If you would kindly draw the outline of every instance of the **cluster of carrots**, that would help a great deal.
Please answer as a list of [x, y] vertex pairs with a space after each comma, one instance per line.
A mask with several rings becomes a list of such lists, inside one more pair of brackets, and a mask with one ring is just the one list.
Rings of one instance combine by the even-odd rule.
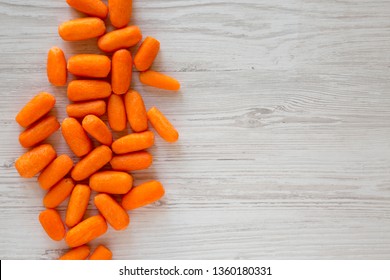
[[[74, 103], [68, 105], [66, 109], [68, 116], [60, 124], [56, 117], [48, 114], [55, 105], [57, 99], [49, 93], [43, 91], [31, 99], [16, 116], [17, 123], [25, 129], [19, 136], [19, 141], [23, 148], [32, 148], [17, 159], [15, 166], [21, 177], [30, 178], [39, 173], [38, 182], [41, 188], [48, 191], [43, 199], [43, 205], [47, 208], [39, 214], [39, 221], [49, 237], [57, 242], [64, 239], [71, 249], [59, 259], [99, 259], [112, 259], [112, 252], [106, 247], [100, 244], [91, 255], [87, 243], [104, 234], [108, 228], [107, 222], [114, 230], [123, 230], [128, 227], [130, 220], [127, 210], [132, 210], [152, 203], [160, 199], [165, 192], [161, 183], [154, 180], [133, 187], [133, 177], [127, 172], [149, 168], [154, 158], [146, 149], [154, 145], [154, 133], [149, 130], [148, 121], [163, 139], [169, 142], [176, 142], [179, 136], [177, 131], [170, 122], [156, 107], [146, 110], [142, 96], [131, 88], [133, 64], [139, 72], [140, 81], [147, 85], [168, 90], [179, 90], [180, 86], [179, 82], [173, 78], [150, 69], [160, 49], [160, 42], [149, 36], [141, 44], [133, 58], [128, 48], [137, 45], [142, 39], [141, 30], [136, 26], [129, 26], [132, 8], [132, 0], [109, 0], [107, 5], [100, 0], [66, 0], [71, 7], [88, 15], [88, 17], [67, 21], [59, 26], [58, 31], [62, 39], [68, 41], [76, 41], [99, 37], [98, 46], [103, 52], [112, 53], [112, 57], [94, 54], [81, 54], [70, 57], [67, 62], [64, 53], [59, 47], [52, 47], [48, 53], [47, 66], [48, 80], [55, 86], [66, 86], [68, 72], [83, 78], [69, 82], [67, 89], [68, 99]], [[66, 154], [58, 155], [52, 145], [41, 143], [60, 128], [66, 142], [72, 151], [80, 160], [76, 163]], [[93, 190], [98, 193], [92, 199], [100, 214], [83, 219]], [[124, 131], [128, 122], [133, 133], [114, 140], [111, 131]], [[69, 200], [64, 222], [55, 208], [65, 201], [69, 196]], [[104, 20], [109, 15], [112, 26], [118, 29], [107, 33]], [[109, 127], [100, 117], [107, 113]], [[110, 195], [121, 195], [121, 204]], [[111, 170], [100, 171], [107, 164], [111, 165]], [[90, 137], [96, 140], [100, 145], [95, 148]], [[105, 79], [111, 72], [111, 80]]]

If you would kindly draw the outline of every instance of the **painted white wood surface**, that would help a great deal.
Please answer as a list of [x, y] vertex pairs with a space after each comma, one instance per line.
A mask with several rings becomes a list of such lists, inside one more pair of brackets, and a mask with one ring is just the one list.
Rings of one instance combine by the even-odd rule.
[[[168, 191], [162, 201], [131, 213], [131, 227], [123, 232], [110, 231], [91, 245], [103, 243], [111, 248], [117, 259], [389, 259], [390, 253], [390, 1], [368, 0], [323, 1], [319, 0], [187, 0], [134, 1], [134, 23], [142, 28], [144, 35], [156, 36], [161, 42], [162, 48], [154, 67], [178, 78], [183, 86], [178, 94], [161, 91], [142, 86], [134, 74], [134, 87], [144, 95], [147, 106], [157, 105], [172, 121], [181, 133], [179, 143], [170, 145], [157, 138], [157, 146], [151, 150], [156, 157], [152, 169], [134, 173], [137, 184], [148, 179], [160, 179]], [[14, 121], [14, 116], [26, 101], [39, 91], [51, 91], [57, 98], [56, 114], [62, 120], [65, 116], [66, 97], [65, 88], [51, 87], [45, 78], [46, 51], [53, 45], [60, 45], [68, 55], [97, 52], [96, 40], [78, 43], [63, 43], [56, 33], [59, 23], [82, 15], [68, 8], [64, 0], [0, 0], [0, 118], [1, 126], [0, 155], [0, 258], [5, 259], [55, 259], [67, 248], [64, 242], [55, 243], [47, 238], [37, 219], [44, 193], [37, 185], [36, 179], [20, 179], [14, 168], [14, 161], [24, 150], [18, 145], [18, 135], [21, 130]], [[59, 153], [70, 152], [57, 132], [48, 142], [56, 144]], [[91, 204], [87, 214], [96, 213]], [[65, 202], [60, 208], [63, 213]]]

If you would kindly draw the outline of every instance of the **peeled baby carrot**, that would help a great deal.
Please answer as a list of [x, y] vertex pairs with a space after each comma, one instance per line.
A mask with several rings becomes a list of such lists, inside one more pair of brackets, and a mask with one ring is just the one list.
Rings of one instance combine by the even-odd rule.
[[77, 247], [85, 244], [93, 240], [102, 235], [106, 232], [108, 227], [106, 221], [101, 215], [96, 215], [98, 216], [93, 216], [86, 219], [81, 222], [68, 231], [65, 237], [66, 244], [71, 247]]
[[177, 131], [169, 121], [156, 107], [152, 107], [147, 113], [148, 118], [151, 123], [158, 133], [165, 141], [170, 142], [175, 142], [179, 139], [179, 135]]
[[73, 166], [73, 161], [68, 155], [64, 154], [59, 156], [46, 167], [39, 176], [38, 179], [39, 184], [42, 189], [47, 190], [53, 186], [66, 176]]
[[91, 255], [89, 258], [91, 260], [111, 260], [113, 255], [111, 251], [106, 247], [102, 245], [99, 245]]
[[104, 21], [99, 18], [95, 17], [86, 17], [84, 18], [80, 18], [64, 22], [58, 28], [58, 32], [61, 38], [66, 41], [78, 41], [85, 40], [98, 37], [105, 33], [106, 29]]
[[148, 36], [142, 43], [137, 52], [134, 58], [134, 64], [138, 71], [145, 71], [149, 69], [153, 63], [159, 51], [160, 47], [160, 42], [154, 38]]
[[126, 112], [124, 102], [122, 97], [114, 94], [112, 95], [111, 95], [108, 101], [107, 110], [108, 121], [110, 126], [112, 130], [117, 131], [123, 131], [126, 127]]
[[101, 116], [105, 114], [106, 110], [106, 102], [102, 100], [93, 100], [95, 101], [80, 102], [67, 105], [66, 110], [69, 117], [78, 118], [82, 118], [90, 114], [97, 116]]
[[68, 59], [67, 67], [68, 71], [73, 74], [78, 76], [98, 78], [103, 78], [107, 77], [110, 72], [111, 68], [111, 61], [108, 57], [104, 55], [90, 54], [78, 54], [80, 55], [75, 55]]
[[64, 53], [60, 48], [56, 47], [52, 47], [49, 51], [48, 53], [47, 60], [47, 74], [49, 82], [56, 86], [63, 86], [66, 84], [67, 80], [67, 72], [66, 61]]
[[131, 189], [127, 194], [123, 196], [122, 203], [123, 208], [127, 210], [132, 210], [149, 204], [154, 202], [158, 200], [163, 196], [165, 192], [163, 187], [161, 183], [157, 181], [149, 181]]
[[98, 117], [94, 115], [87, 115], [83, 120], [82, 122], [82, 126], [86, 132], [87, 132], [94, 138], [101, 143], [105, 145], [111, 145], [112, 141], [112, 134], [111, 132], [104, 122]]
[[30, 125], [39, 119], [47, 113], [54, 107], [56, 100], [54, 96], [46, 92], [41, 92], [30, 100], [24, 107], [20, 110], [15, 119], [22, 127], [26, 127]]
[[78, 101], [84, 101], [96, 99], [100, 99], [105, 98], [111, 95], [111, 84], [105, 81], [93, 80], [74, 80], [69, 83], [67, 91], [67, 95], [70, 100], [75, 102]]
[[22, 177], [26, 178], [30, 178], [34, 176], [46, 167], [56, 156], [56, 152], [52, 146], [48, 144], [43, 144], [38, 146], [27, 152], [17, 159], [15, 163], [15, 167], [20, 175]]
[[134, 132], [140, 132], [144, 131], [148, 129], [148, 120], [144, 102], [140, 94], [134, 90], [130, 90], [125, 96], [125, 104], [127, 116], [130, 126]]
[[56, 210], [52, 209], [47, 209], [43, 211], [42, 211], [39, 216], [39, 220], [43, 228], [46, 232], [50, 238], [56, 241], [59, 241], [63, 239], [65, 235], [65, 228], [63, 223], [59, 214]]
[[112, 156], [112, 152], [110, 148], [103, 145], [96, 148], [92, 151], [85, 157], [78, 162], [73, 169], [71, 173], [72, 178], [77, 181], [80, 181], [85, 179], [103, 167], [107, 163], [111, 160]]
[[113, 26], [117, 28], [121, 28], [127, 26], [130, 20], [132, 11], [132, 0], [109, 0], [108, 3], [108, 7], [110, 15], [110, 20]]
[[138, 26], [129, 26], [124, 28], [112, 31], [107, 33], [98, 39], [98, 46], [102, 51], [107, 52], [112, 52], [121, 49], [125, 49], [131, 47], [135, 45], [142, 39], [142, 35], [141, 31]]
[[112, 61], [112, 70], [111, 77], [112, 89], [114, 93], [119, 95], [121, 94], [125, 94], [128, 90], [130, 86], [132, 78], [132, 63], [133, 65], [131, 53], [128, 50], [122, 49], [117, 51], [113, 54]]
[[146, 149], [150, 147], [154, 144], [154, 136], [153, 132], [149, 131], [144, 131], [146, 132], [137, 133], [133, 133], [120, 138], [113, 142], [112, 146], [112, 150], [117, 154], [122, 154], [141, 150]]
[[112, 197], [107, 194], [101, 194], [95, 195], [94, 202], [95, 205], [99, 211], [110, 225], [116, 230], [124, 230], [130, 224], [130, 219], [128, 214]]
[[87, 258], [90, 253], [90, 249], [87, 245], [83, 245], [76, 248], [70, 250], [58, 259], [61, 260], [83, 260], [87, 259]]
[[61, 127], [58, 121], [55, 116], [47, 116], [29, 127], [19, 135], [19, 142], [24, 148], [28, 148], [34, 146], [47, 138]]
[[87, 154], [92, 150], [93, 146], [91, 141], [79, 122], [73, 118], [65, 118], [62, 123], [61, 127], [63, 136], [68, 145], [73, 152], [76, 156], [81, 157]]
[[132, 187], [133, 179], [131, 175], [125, 172], [113, 171], [104, 171], [93, 174], [90, 178], [89, 181], [90, 188], [97, 192], [113, 194], [124, 194], [128, 192]]
[[150, 167], [153, 161], [153, 158], [151, 154], [145, 151], [138, 151], [140, 152], [136, 152], [115, 156], [114, 156], [110, 162], [111, 166], [113, 170], [126, 171], [130, 171], [141, 170], [146, 169]]
[[61, 204], [71, 193], [74, 187], [74, 183], [72, 179], [70, 178], [65, 178], [60, 181], [48, 191], [43, 200], [43, 205], [47, 208], [54, 208]]
[[91, 16], [95, 16], [104, 19], [107, 17], [108, 11], [108, 7], [100, 0], [66, 0], [69, 6], [70, 6], [79, 11]]
[[91, 192], [90, 186], [79, 184], [74, 187], [74, 188], [71, 194], [66, 212], [66, 216], [65, 221], [66, 225], [71, 228], [77, 224], [81, 221], [86, 211], [88, 204]]
[[139, 78], [141, 82], [142, 83], [146, 85], [158, 88], [167, 90], [176, 91], [180, 89], [180, 83], [175, 79], [174, 78], [156, 71], [148, 70], [140, 73]]

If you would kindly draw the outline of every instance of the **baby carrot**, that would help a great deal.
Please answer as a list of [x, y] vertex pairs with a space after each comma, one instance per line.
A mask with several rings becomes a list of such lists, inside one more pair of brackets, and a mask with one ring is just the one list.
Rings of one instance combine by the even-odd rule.
[[66, 41], [78, 41], [85, 40], [98, 37], [104, 34], [106, 30], [105, 26], [104, 21], [99, 18], [95, 17], [87, 17], [83, 18], [80, 18], [64, 22], [58, 28], [58, 32], [61, 38]]
[[74, 188], [71, 194], [66, 212], [66, 216], [65, 221], [66, 225], [70, 228], [74, 226], [79, 223], [82, 219], [84, 215], [88, 205], [91, 192], [90, 186], [79, 184], [74, 187]]
[[134, 132], [140, 132], [144, 131], [148, 129], [148, 120], [144, 102], [140, 94], [134, 90], [130, 90], [125, 96], [125, 104], [127, 116], [130, 126]]
[[62, 128], [62, 134], [69, 147], [73, 151], [76, 156], [81, 157], [87, 154], [92, 150], [93, 146], [91, 141], [84, 130], [81, 125], [76, 119], [72, 118], [65, 118], [62, 123], [61, 130]]
[[90, 54], [78, 54], [80, 55], [75, 55], [68, 59], [67, 67], [68, 71], [73, 74], [78, 76], [98, 78], [103, 78], [107, 77], [110, 72], [111, 68], [111, 61], [108, 57], [104, 55]]
[[108, 11], [108, 7], [100, 0], [66, 0], [69, 6], [70, 6], [79, 11], [91, 16], [95, 16], [104, 19], [107, 17]]
[[58, 259], [61, 260], [86, 260], [88, 256], [90, 253], [90, 249], [87, 245], [83, 245], [76, 248], [74, 248], [70, 250]]
[[117, 51], [113, 54], [112, 61], [112, 70], [111, 77], [112, 89], [114, 93], [119, 95], [121, 94], [125, 94], [128, 90], [130, 86], [132, 77], [132, 63], [133, 65], [131, 53], [128, 50], [122, 49]]
[[47, 138], [61, 127], [58, 121], [55, 116], [48, 116], [35, 123], [24, 131], [19, 135], [19, 142], [24, 148], [28, 148], [34, 146]]
[[91, 260], [111, 260], [112, 258], [112, 252], [106, 247], [102, 245], [99, 245], [91, 255], [89, 258]]
[[149, 204], [154, 202], [158, 200], [163, 196], [165, 192], [163, 187], [161, 183], [157, 181], [149, 181], [131, 189], [127, 194], [123, 196], [122, 203], [123, 208], [127, 210], [132, 210]]
[[110, 225], [116, 230], [124, 230], [130, 224], [130, 219], [128, 214], [112, 197], [107, 194], [101, 194], [95, 195], [94, 202], [95, 205], [99, 211]]
[[132, 0], [109, 0], [108, 3], [108, 7], [110, 15], [110, 20], [113, 26], [117, 28], [121, 28], [127, 26], [130, 20], [132, 11]]
[[71, 247], [77, 247], [85, 244], [97, 238], [102, 235], [106, 232], [108, 227], [106, 221], [101, 215], [96, 215], [98, 216], [93, 216], [86, 219], [81, 222], [68, 231], [65, 237], [66, 244]]
[[139, 76], [141, 83], [145, 84], [146, 85], [158, 88], [167, 90], [176, 91], [180, 89], [180, 83], [175, 79], [174, 78], [156, 71], [148, 70], [144, 72], [141, 72]]
[[124, 102], [122, 97], [114, 94], [112, 95], [111, 95], [108, 101], [107, 109], [107, 113], [109, 124], [112, 130], [117, 131], [123, 131], [126, 127], [126, 114]]
[[71, 173], [72, 178], [77, 181], [80, 181], [85, 179], [103, 167], [107, 163], [111, 160], [112, 156], [112, 152], [110, 148], [103, 145], [96, 148], [92, 151], [85, 157], [78, 162], [73, 169]]
[[66, 110], [69, 117], [78, 118], [82, 118], [90, 114], [97, 116], [101, 116], [105, 114], [106, 110], [106, 102], [102, 100], [93, 100], [95, 101], [80, 102], [67, 105]]
[[46, 92], [41, 92], [30, 100], [24, 107], [20, 110], [15, 119], [22, 127], [26, 127], [30, 125], [39, 119], [47, 113], [54, 107], [56, 100], [54, 96]]
[[134, 64], [138, 71], [145, 71], [149, 69], [150, 68], [158, 53], [160, 48], [160, 42], [154, 38], [148, 36], [142, 43], [137, 52], [134, 58]]
[[84, 101], [96, 99], [100, 99], [105, 98], [111, 95], [111, 84], [105, 81], [93, 80], [74, 80], [69, 83], [67, 91], [67, 95], [70, 101]]
[[133, 133], [120, 138], [113, 142], [112, 146], [112, 150], [117, 154], [122, 154], [141, 150], [146, 149], [150, 147], [154, 144], [154, 136], [153, 132], [149, 131], [144, 131], [146, 132], [137, 133]]
[[45, 168], [39, 176], [38, 179], [39, 184], [42, 189], [47, 190], [53, 186], [66, 176], [73, 166], [73, 161], [68, 155], [64, 154], [59, 156]]
[[169, 121], [156, 107], [152, 107], [147, 113], [148, 118], [152, 125], [163, 139], [168, 142], [175, 142], [179, 139], [179, 135], [177, 131]]
[[141, 31], [138, 26], [129, 26], [124, 28], [112, 31], [107, 33], [98, 39], [98, 46], [102, 51], [107, 52], [112, 52], [121, 49], [125, 49], [135, 45], [142, 39], [142, 35]]
[[145, 151], [138, 151], [140, 152], [136, 152], [115, 156], [114, 156], [110, 162], [111, 166], [113, 170], [126, 171], [130, 171], [141, 170], [149, 168], [152, 164], [153, 158], [151, 154]]
[[43, 144], [38, 146], [27, 152], [17, 159], [15, 163], [15, 167], [20, 175], [22, 177], [26, 178], [30, 178], [34, 176], [46, 167], [56, 156], [56, 152], [52, 146], [48, 144]]
[[63, 239], [65, 235], [65, 228], [63, 223], [59, 214], [56, 210], [52, 209], [47, 209], [43, 211], [42, 211], [39, 216], [39, 220], [43, 228], [46, 232], [50, 238], [56, 241], [59, 241]]
[[131, 175], [125, 172], [113, 171], [104, 171], [93, 174], [90, 178], [89, 181], [90, 188], [97, 192], [113, 194], [125, 194], [130, 190], [132, 186], [133, 180]]
[[111, 132], [104, 122], [98, 117], [94, 115], [87, 115], [83, 120], [82, 122], [82, 126], [86, 132], [87, 132], [94, 138], [101, 143], [105, 145], [111, 145], [112, 141], [112, 134]]
[[67, 80], [67, 72], [66, 61], [64, 53], [60, 48], [56, 47], [52, 47], [49, 51], [48, 53], [47, 60], [47, 74], [49, 82], [56, 86], [63, 86], [66, 84]]
[[48, 191], [43, 200], [43, 205], [47, 208], [54, 208], [61, 204], [71, 193], [74, 187], [74, 183], [73, 180], [69, 178], [65, 178], [60, 181], [53, 187]]

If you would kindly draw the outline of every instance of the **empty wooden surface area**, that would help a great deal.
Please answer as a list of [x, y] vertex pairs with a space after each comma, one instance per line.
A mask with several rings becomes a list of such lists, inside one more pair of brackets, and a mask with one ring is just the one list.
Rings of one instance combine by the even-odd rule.
[[[130, 213], [131, 225], [125, 232], [115, 232], [111, 227], [106, 235], [91, 243], [92, 248], [101, 243], [112, 249], [115, 259], [390, 259], [390, 1], [368, 0], [241, 0], [147, 0], [135, 0], [132, 23], [140, 26], [144, 34], [158, 38], [161, 43], [161, 51], [153, 68], [174, 76], [183, 84], [180, 93], [167, 92], [140, 85], [137, 72], [133, 77], [133, 87], [144, 96], [147, 107], [157, 105], [180, 131], [180, 141], [171, 145], [157, 137], [156, 146], [151, 151], [156, 159], [151, 169], [134, 173], [136, 184], [151, 179], [159, 179], [166, 187], [166, 195], [161, 201]], [[21, 179], [14, 168], [14, 162], [24, 151], [17, 142], [21, 129], [14, 121], [15, 115], [30, 98], [40, 91], [49, 91], [57, 97], [55, 113], [61, 121], [66, 116], [66, 88], [51, 87], [46, 78], [46, 53], [53, 44], [62, 47], [67, 57], [79, 53], [97, 53], [96, 40], [74, 43], [62, 42], [57, 33], [57, 27], [61, 22], [84, 15], [68, 7], [65, 0], [0, 0], [0, 119], [1, 125], [0, 154], [0, 259], [55, 259], [67, 249], [65, 242], [54, 242], [47, 237], [38, 221], [44, 193], [33, 179]], [[58, 153], [71, 153], [58, 132], [47, 141], [55, 144]], [[87, 215], [97, 213], [91, 202]], [[59, 207], [63, 216], [67, 202]]]

